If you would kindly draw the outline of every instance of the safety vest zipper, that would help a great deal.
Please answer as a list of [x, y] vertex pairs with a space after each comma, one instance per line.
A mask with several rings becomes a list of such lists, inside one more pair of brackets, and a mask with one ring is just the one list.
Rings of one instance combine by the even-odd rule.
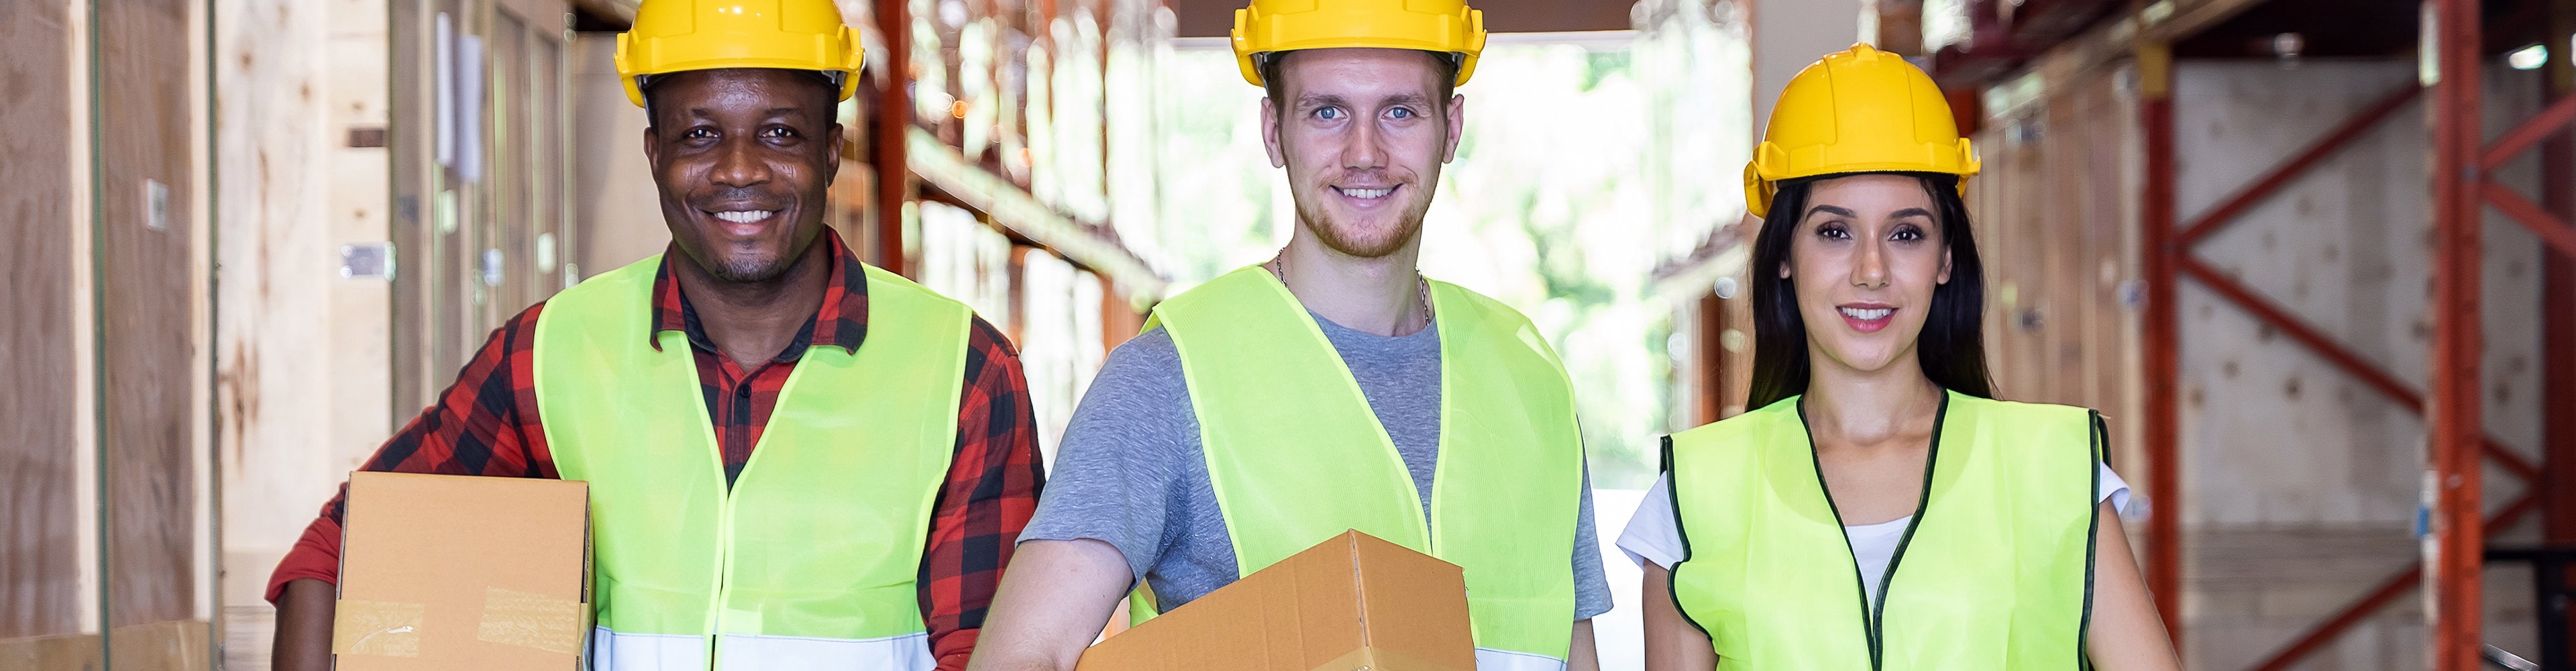
[[717, 532], [719, 560], [716, 564], [714, 583], [716, 587], [714, 598], [709, 605], [708, 669], [722, 668], [722, 637], [725, 630], [724, 619], [729, 598], [731, 568], [734, 552], [733, 541], [734, 495], [732, 483], [728, 483], [722, 502], [719, 515]]
[[[1884, 629], [1883, 624], [1885, 600], [1912, 537], [1926, 515], [1939, 453], [1941, 435], [1949, 401], [1945, 391], [1937, 411], [1923, 470], [1923, 482], [1917, 505], [1883, 572], [1875, 594], [1870, 593], [1862, 577], [1856, 551], [1850, 543], [1849, 534], [1824, 478], [1820, 458], [1815, 454], [1812, 430], [1807, 431], [1811, 460], [1819, 487], [1835, 520], [1836, 531], [1843, 536], [1861, 601], [1864, 633], [1871, 669], [1877, 671], [1883, 668]], [[1806, 423], [1803, 397], [1796, 406], [1803, 431]]]

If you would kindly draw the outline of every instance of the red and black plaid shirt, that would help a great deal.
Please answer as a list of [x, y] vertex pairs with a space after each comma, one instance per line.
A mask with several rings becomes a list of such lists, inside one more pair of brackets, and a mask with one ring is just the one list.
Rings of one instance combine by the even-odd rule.
[[[1017, 538], [1033, 514], [1042, 483], [1030, 397], [1016, 351], [993, 326], [976, 317], [969, 335], [955, 457], [936, 501], [918, 576], [919, 600], [939, 670], [952, 671], [963, 668]], [[507, 477], [560, 478], [546, 445], [531, 377], [533, 340], [542, 303], [527, 309], [496, 330], [439, 400], [393, 437], [364, 465], [363, 470]], [[730, 481], [750, 458], [794, 365], [811, 346], [857, 348], [866, 332], [868, 315], [865, 273], [837, 235], [825, 231], [833, 264], [822, 306], [793, 343], [774, 359], [748, 371], [715, 348], [664, 261], [655, 283], [657, 331], [682, 330], [692, 346], [703, 393]], [[345, 485], [273, 573], [266, 597], [274, 603], [289, 580], [309, 578], [336, 583]]]

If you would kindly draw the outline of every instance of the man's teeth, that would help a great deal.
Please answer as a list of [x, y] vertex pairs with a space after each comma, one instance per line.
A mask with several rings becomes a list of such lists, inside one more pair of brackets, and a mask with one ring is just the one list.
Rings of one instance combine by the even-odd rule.
[[714, 213], [717, 218], [732, 223], [752, 223], [764, 220], [774, 215], [775, 211], [761, 210], [763, 211], [730, 211]]
[[1363, 199], [1375, 199], [1385, 197], [1395, 191], [1393, 187], [1378, 189], [1362, 189], [1336, 188], [1341, 194], [1354, 198]]
[[1861, 309], [1844, 307], [1839, 309], [1842, 314], [1848, 317], [1864, 321], [1874, 321], [1888, 317], [1893, 312], [1894, 308]]

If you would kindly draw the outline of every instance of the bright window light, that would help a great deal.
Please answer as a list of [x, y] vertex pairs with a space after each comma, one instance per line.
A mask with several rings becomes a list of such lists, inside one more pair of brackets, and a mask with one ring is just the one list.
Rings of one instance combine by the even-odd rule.
[[2509, 54], [2507, 60], [2510, 66], [2518, 70], [2535, 70], [2545, 65], [2549, 57], [2548, 51], [2544, 45], [2534, 44], [2515, 51]]

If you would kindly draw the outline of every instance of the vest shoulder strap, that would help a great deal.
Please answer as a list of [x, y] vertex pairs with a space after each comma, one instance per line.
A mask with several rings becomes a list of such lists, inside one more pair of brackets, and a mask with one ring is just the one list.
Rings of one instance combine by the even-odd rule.
[[1670, 472], [1675, 453], [1709, 453], [1727, 451], [1750, 451], [1760, 446], [1756, 438], [1769, 436], [1771, 432], [1790, 427], [1804, 431], [1798, 405], [1802, 397], [1789, 397], [1767, 406], [1669, 435], [1666, 441], [1663, 469]]
[[557, 334], [591, 338], [614, 337], [615, 333], [642, 339], [650, 328], [650, 291], [661, 266], [663, 255], [656, 254], [610, 271], [589, 277], [547, 299], [538, 319], [538, 340], [547, 340], [550, 331]]
[[905, 277], [870, 264], [862, 264], [868, 283], [868, 297], [872, 313], [869, 322], [871, 329], [878, 325], [876, 307], [879, 301], [888, 301], [907, 314], [919, 311], [950, 319], [962, 316], [971, 320], [972, 308], [953, 298], [940, 294]]
[[2062, 451], [2081, 451], [2091, 453], [2091, 459], [2105, 461], [2107, 444], [2096, 410], [2078, 406], [1998, 400], [1951, 393], [1949, 413], [1944, 422], [2000, 432], [2018, 449], [2053, 450], [2044, 454], [2055, 455]]

